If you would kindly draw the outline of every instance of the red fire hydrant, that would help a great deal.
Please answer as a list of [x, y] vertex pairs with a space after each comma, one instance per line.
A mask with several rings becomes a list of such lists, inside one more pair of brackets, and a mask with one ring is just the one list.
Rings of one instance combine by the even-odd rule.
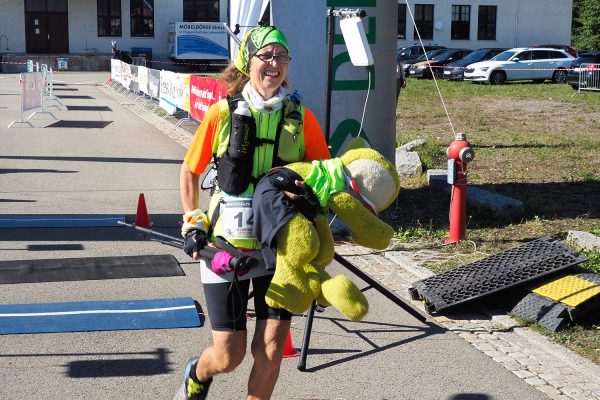
[[450, 220], [449, 237], [444, 243], [449, 244], [456, 243], [465, 238], [466, 216], [467, 184], [467, 164], [474, 159], [475, 152], [467, 140], [465, 133], [457, 133], [454, 140], [447, 149], [448, 163], [448, 172], [447, 177], [448, 183], [452, 185], [451, 189], [450, 210]]

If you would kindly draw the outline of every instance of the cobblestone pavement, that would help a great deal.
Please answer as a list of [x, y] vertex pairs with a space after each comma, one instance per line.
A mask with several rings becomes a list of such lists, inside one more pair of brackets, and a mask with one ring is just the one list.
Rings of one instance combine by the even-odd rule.
[[[600, 366], [595, 364], [560, 345], [551, 342], [545, 337], [523, 326], [505, 314], [499, 313], [494, 315], [484, 311], [467, 315], [438, 316], [430, 318], [435, 322], [455, 333], [526, 382], [555, 400], [600, 400]], [[345, 244], [336, 247], [336, 251], [387, 288], [424, 313], [423, 303], [411, 300], [408, 290], [414, 282], [435, 274], [422, 266], [426, 262], [443, 261], [447, 256], [431, 249], [376, 252], [366, 248]], [[162, 118], [151, 112], [149, 108], [136, 105], [132, 99], [117, 94], [113, 89], [101, 86], [101, 89], [114, 98], [141, 118], [152, 124], [185, 148], [189, 147], [193, 134], [197, 125], [193, 122], [185, 123], [180, 127], [174, 127], [174, 117]]]
[[[483, 312], [458, 315], [430, 317], [433, 321], [454, 332], [507, 369], [553, 399], [600, 400], [600, 366], [582, 357], [560, 345], [550, 342], [546, 337], [522, 326], [512, 318], [502, 313], [493, 314]], [[375, 253], [368, 249], [350, 245], [336, 246], [336, 251], [376, 280], [425, 314], [423, 302], [410, 300], [408, 289], [415, 282], [435, 274], [420, 266], [425, 260], [423, 252], [413, 251], [390, 251]], [[428, 250], [431, 257], [436, 257], [435, 251]]]

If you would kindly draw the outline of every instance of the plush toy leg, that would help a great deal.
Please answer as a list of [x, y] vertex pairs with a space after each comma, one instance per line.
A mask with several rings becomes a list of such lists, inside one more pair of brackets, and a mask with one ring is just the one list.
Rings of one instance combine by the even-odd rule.
[[319, 240], [319, 251], [317, 255], [313, 260], [313, 264], [324, 267], [328, 265], [332, 262], [334, 255], [334, 240], [326, 215], [318, 215], [315, 219], [315, 226]]
[[276, 236], [277, 244], [277, 262], [275, 274], [265, 297], [268, 305], [274, 308], [284, 308], [293, 313], [301, 313], [308, 309], [311, 303], [320, 293], [320, 280], [318, 270], [308, 263], [317, 255], [319, 244], [318, 236], [311, 222], [299, 213], [294, 217], [279, 230]]
[[307, 264], [300, 268], [288, 265], [285, 260], [277, 261], [276, 271], [265, 296], [266, 302], [271, 308], [283, 308], [293, 313], [303, 313], [309, 308], [312, 302], [318, 295], [320, 291], [320, 282], [319, 273], [317, 267]]
[[321, 304], [329, 304], [337, 309], [348, 318], [353, 321], [358, 321], [362, 319], [368, 311], [368, 302], [364, 295], [356, 285], [349, 279], [341, 274], [331, 278], [325, 270], [319, 269], [321, 280], [321, 295], [317, 298], [317, 302]]

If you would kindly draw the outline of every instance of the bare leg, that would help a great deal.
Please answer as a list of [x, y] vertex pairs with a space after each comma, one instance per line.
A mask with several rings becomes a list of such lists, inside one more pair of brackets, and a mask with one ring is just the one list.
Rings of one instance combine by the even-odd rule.
[[279, 375], [280, 367], [286, 340], [289, 330], [291, 324], [291, 320], [258, 320], [256, 323], [256, 330], [252, 342], [251, 349], [254, 361], [248, 384], [248, 400], [266, 400], [270, 399]]
[[201, 381], [206, 381], [211, 377], [221, 373], [231, 372], [242, 362], [245, 355], [247, 342], [247, 330], [235, 332], [228, 332], [212, 331], [213, 340], [213, 344], [202, 352], [197, 365], [196, 372], [197, 378]]

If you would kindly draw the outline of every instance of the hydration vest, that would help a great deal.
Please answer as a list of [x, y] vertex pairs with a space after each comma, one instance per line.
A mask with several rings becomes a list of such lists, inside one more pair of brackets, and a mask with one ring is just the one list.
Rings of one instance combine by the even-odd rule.
[[213, 155], [217, 168], [218, 185], [215, 186], [208, 211], [211, 238], [221, 236], [237, 247], [248, 249], [260, 249], [261, 245], [252, 232], [252, 222], [251, 202], [255, 185], [262, 176], [273, 167], [303, 160], [305, 151], [303, 122], [304, 118], [304, 110], [297, 100], [285, 100], [281, 110], [272, 114], [259, 113], [251, 110], [254, 126], [250, 128], [254, 136], [251, 145], [251, 154], [245, 151], [242, 157], [230, 146], [235, 146], [232, 139], [233, 125], [233, 112], [242, 96], [236, 96], [218, 101], [220, 112], [219, 124], [213, 144]]

